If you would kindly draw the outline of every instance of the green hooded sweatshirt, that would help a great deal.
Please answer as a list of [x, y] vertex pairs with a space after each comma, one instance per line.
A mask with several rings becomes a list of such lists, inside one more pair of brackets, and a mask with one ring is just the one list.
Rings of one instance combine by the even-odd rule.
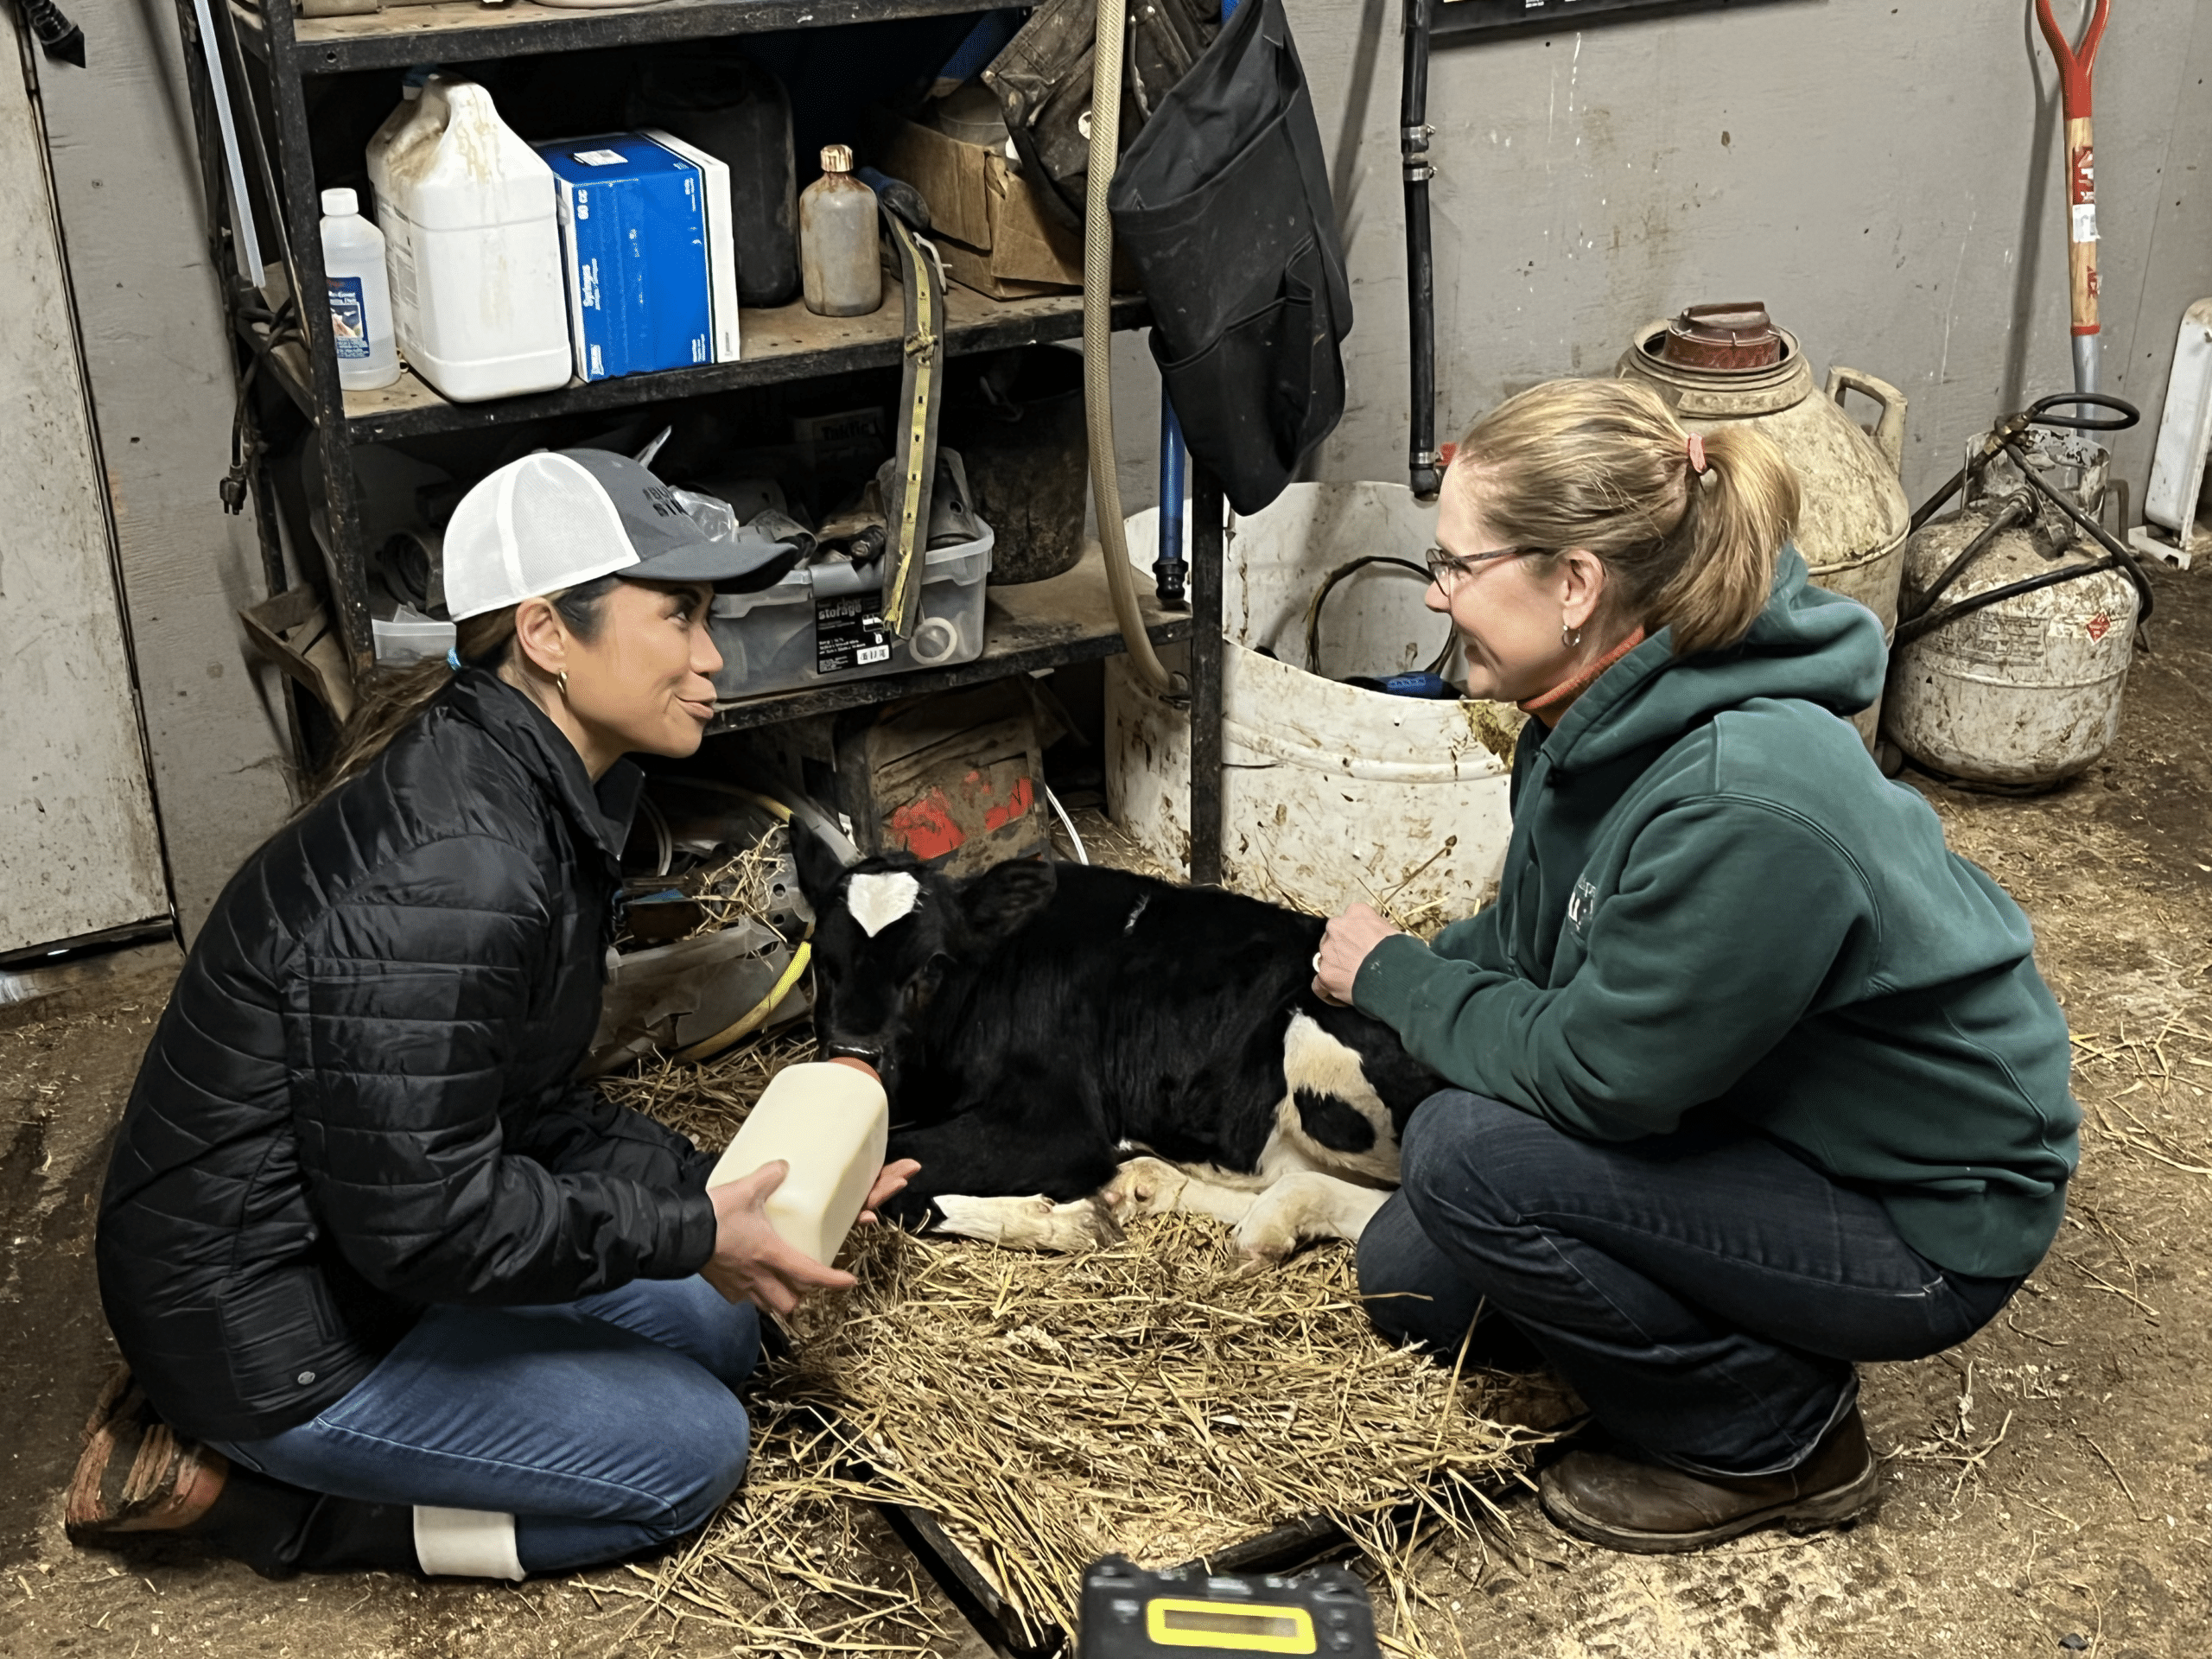
[[1913, 790], [1882, 778], [1844, 716], [1870, 704], [1881, 687], [1886, 656], [1877, 620], [1861, 606], [1811, 586], [1796, 550], [1784, 549], [1770, 600], [1740, 646], [1678, 658], [1664, 630], [1606, 670], [1548, 731], [1535, 721], [1523, 729], [1512, 775], [1514, 827], [1496, 903], [1426, 944], [1408, 935], [1385, 939], [1358, 969], [1355, 1004], [1396, 1030], [1411, 1055], [1459, 1087], [1508, 1103], [1587, 1140], [1624, 1141], [1674, 1132], [1693, 1109], [1710, 1108], [1765, 1134], [1834, 1178], [1877, 1192], [1906, 1243], [1942, 1268], [1976, 1276], [2024, 1274], [2055, 1237], [2078, 1148], [2064, 1019], [2033, 965], [2027, 918], [1985, 872], [1947, 849], [1937, 816]]

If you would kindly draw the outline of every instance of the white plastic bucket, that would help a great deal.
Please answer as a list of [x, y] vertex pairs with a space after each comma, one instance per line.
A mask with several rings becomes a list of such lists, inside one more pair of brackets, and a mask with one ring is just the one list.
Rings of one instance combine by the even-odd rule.
[[[1408, 699], [1344, 684], [1326, 675], [1383, 676], [1428, 665], [1449, 635], [1448, 623], [1422, 605], [1426, 580], [1386, 567], [1370, 567], [1340, 582], [1321, 612], [1319, 674], [1305, 671], [1306, 616], [1313, 594], [1333, 569], [1364, 554], [1386, 554], [1419, 565], [1433, 537], [1435, 511], [1402, 486], [1295, 484], [1263, 512], [1235, 522], [1227, 551], [1224, 599], [1224, 880], [1231, 889], [1324, 914], [1363, 900], [1420, 929], [1470, 914], [1493, 894], [1510, 832], [1508, 785], [1511, 746], [1522, 716], [1495, 703]], [[1164, 868], [1188, 872], [1190, 745], [1188, 715], [1145, 689], [1118, 656], [1107, 665], [1108, 791], [1112, 815]], [[1157, 550], [1157, 512], [1147, 511], [1127, 522], [1130, 561], [1147, 574]]]
[[543, 158], [501, 122], [487, 91], [474, 83], [432, 75], [417, 99], [402, 104], [372, 137], [366, 152], [378, 226], [385, 232], [394, 327], [399, 348], [417, 375], [450, 401], [467, 402], [554, 389], [568, 383], [572, 365], [554, 177]]

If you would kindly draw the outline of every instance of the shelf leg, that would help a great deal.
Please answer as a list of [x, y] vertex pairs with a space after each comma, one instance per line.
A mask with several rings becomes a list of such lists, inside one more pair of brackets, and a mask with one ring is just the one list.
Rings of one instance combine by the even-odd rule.
[[1192, 616], [1189, 650], [1192, 774], [1190, 878], [1194, 885], [1217, 886], [1223, 877], [1223, 589], [1224, 566], [1224, 501], [1220, 486], [1210, 470], [1193, 459], [1191, 467], [1191, 589]]
[[336, 372], [320, 237], [321, 195], [313, 167], [313, 149], [289, 7], [264, 7], [271, 54], [269, 79], [283, 201], [283, 211], [300, 315], [310, 359], [315, 450], [326, 486], [326, 565], [333, 621], [346, 650], [357, 687], [365, 690], [374, 664], [373, 640], [366, 599], [367, 550], [362, 543], [360, 498]]

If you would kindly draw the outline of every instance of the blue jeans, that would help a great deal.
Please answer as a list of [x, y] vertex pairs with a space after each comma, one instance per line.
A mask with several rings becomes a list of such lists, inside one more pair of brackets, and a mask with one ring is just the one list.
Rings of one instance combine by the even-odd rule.
[[1510, 1105], [1462, 1091], [1443, 1091], [1423, 1103], [1406, 1126], [1401, 1189], [1369, 1224], [1357, 1246], [1360, 1282], [1376, 1323], [1388, 1333], [1455, 1352], [1485, 1306], [1517, 1325], [1609, 1430], [1660, 1460], [1698, 1472], [1760, 1474], [1795, 1466], [1857, 1400], [1853, 1361], [1916, 1359], [1962, 1341], [1993, 1317], [2021, 1281], [1950, 1274], [1910, 1249], [1875, 1196], [1835, 1182], [1770, 1140], [1732, 1124], [1624, 1143], [1584, 1141]]
[[615, 1560], [702, 1525], [737, 1487], [748, 1459], [748, 1420], [733, 1390], [753, 1371], [760, 1354], [757, 1311], [750, 1303], [729, 1304], [698, 1277], [677, 1281], [645, 1281], [563, 1306], [498, 1308], [434, 1306], [363, 1382], [312, 1421], [265, 1439], [218, 1446], [226, 1455], [289, 1486], [368, 1502], [513, 1513], [518, 1560], [532, 1574]]

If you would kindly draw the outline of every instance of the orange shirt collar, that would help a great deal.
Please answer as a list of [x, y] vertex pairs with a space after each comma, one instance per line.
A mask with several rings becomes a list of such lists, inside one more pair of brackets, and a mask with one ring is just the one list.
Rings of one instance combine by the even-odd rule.
[[1548, 727], [1554, 727], [1574, 701], [1608, 669], [1645, 640], [1645, 631], [1640, 626], [1608, 653], [1572, 677], [1536, 697], [1523, 701], [1517, 705], [1522, 711], [1539, 719]]

